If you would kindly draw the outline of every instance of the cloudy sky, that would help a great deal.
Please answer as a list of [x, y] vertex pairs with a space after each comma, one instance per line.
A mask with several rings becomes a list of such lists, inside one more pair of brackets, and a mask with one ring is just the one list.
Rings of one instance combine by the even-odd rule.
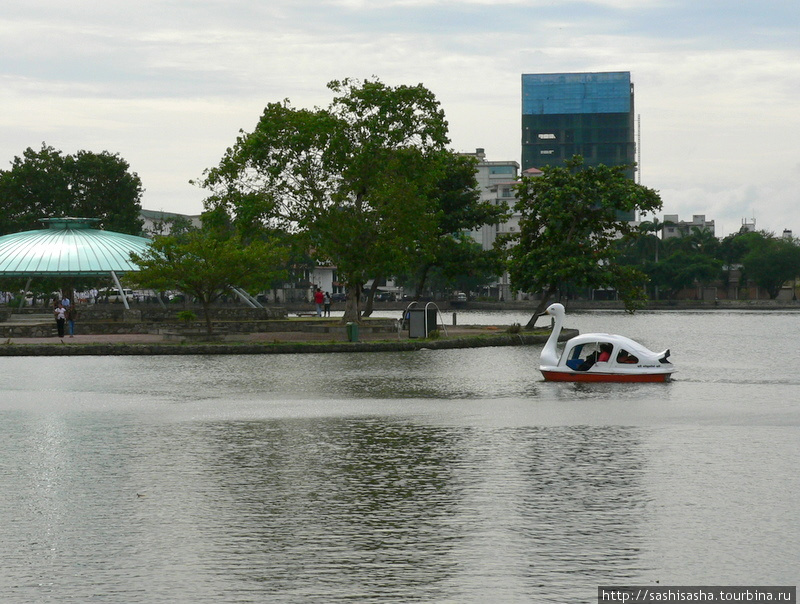
[[694, 213], [716, 220], [718, 236], [734, 233], [745, 219], [756, 219], [757, 227], [780, 233], [787, 227], [800, 236], [800, 2], [796, 0], [416, 0], [76, 0], [5, 0], [0, 20], [0, 168], [6, 169], [28, 146], [38, 150], [43, 142], [68, 154], [81, 150], [118, 152], [143, 180], [145, 209], [200, 213], [205, 192], [188, 183], [217, 162], [240, 130], [251, 131], [266, 103], [288, 98], [295, 107], [326, 106], [331, 99], [325, 84], [332, 79], [377, 77], [390, 85], [423, 83], [437, 95], [446, 114], [454, 151], [470, 151], [483, 146], [490, 160], [520, 160], [521, 73], [631, 71], [637, 112], [641, 119], [641, 180], [661, 193], [665, 211], [689, 220]]

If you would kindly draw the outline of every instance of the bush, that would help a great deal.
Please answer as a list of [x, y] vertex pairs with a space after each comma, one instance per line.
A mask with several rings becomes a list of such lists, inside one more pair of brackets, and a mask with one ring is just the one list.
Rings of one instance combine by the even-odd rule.
[[197, 319], [197, 315], [193, 311], [189, 310], [184, 310], [177, 313], [177, 318], [185, 323], [189, 323], [194, 321]]
[[433, 340], [440, 339], [441, 335], [440, 331], [437, 329], [430, 331], [427, 338]]
[[522, 326], [518, 323], [514, 323], [506, 329], [507, 333], [512, 334], [520, 334], [522, 330]]

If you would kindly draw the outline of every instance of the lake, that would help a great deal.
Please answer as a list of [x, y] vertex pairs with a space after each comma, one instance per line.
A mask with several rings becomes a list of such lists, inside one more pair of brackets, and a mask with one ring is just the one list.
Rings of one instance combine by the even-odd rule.
[[[537, 368], [540, 346], [413, 352], [243, 356], [0, 358], [0, 541], [3, 545], [0, 599], [11, 602], [537, 602], [595, 602], [598, 585], [797, 585], [800, 572], [800, 371], [800, 313], [771, 311], [606, 313], [568, 313], [566, 327], [628, 335], [653, 349], [669, 348], [678, 371], [668, 384], [568, 384], [543, 382]], [[520, 313], [458, 311], [458, 324], [509, 324], [529, 319]]]

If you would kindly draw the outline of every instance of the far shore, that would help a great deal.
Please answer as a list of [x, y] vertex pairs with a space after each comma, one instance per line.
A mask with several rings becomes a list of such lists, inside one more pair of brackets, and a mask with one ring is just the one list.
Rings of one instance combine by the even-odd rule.
[[[719, 299], [721, 300], [649, 300], [642, 310], [652, 311], [660, 310], [800, 310], [800, 300], [783, 299], [733, 300]], [[456, 312], [462, 310], [495, 311], [523, 311], [533, 313], [539, 304], [539, 300], [496, 301], [472, 300], [465, 302], [442, 301], [432, 301], [441, 311]], [[563, 299], [552, 300], [561, 302], [569, 311], [614, 310], [625, 311], [624, 303], [620, 300], [599, 300]], [[400, 313], [409, 306], [410, 301], [398, 301], [394, 302], [374, 302], [373, 311], [396, 311]], [[307, 311], [314, 306], [309, 303], [280, 304], [290, 312]], [[340, 311], [344, 309], [344, 302], [333, 305], [333, 310]], [[421, 301], [419, 305], [424, 306], [429, 301]]]

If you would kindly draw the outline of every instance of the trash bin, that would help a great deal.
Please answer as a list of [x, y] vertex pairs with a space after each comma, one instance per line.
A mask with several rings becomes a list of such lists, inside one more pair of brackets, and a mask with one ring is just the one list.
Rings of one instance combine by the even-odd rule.
[[427, 338], [431, 332], [437, 329], [437, 308], [412, 308], [407, 310], [408, 316], [408, 320], [409, 338]]
[[359, 342], [359, 328], [358, 323], [352, 322], [348, 322], [346, 325], [347, 336], [349, 342]]

